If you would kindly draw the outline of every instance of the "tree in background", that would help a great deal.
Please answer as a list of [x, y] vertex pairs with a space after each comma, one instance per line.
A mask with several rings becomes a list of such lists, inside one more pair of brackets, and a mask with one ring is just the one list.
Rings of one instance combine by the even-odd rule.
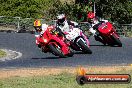
[[39, 18], [43, 16], [43, 9], [45, 9], [49, 8], [49, 7], [53, 1], [54, 0], [0, 0], [0, 15], [3, 16], [17, 16], [25, 18], [29, 18], [33, 17], [34, 18]]
[[[83, 9], [83, 12], [80, 13], [84, 13], [83, 14], [87, 12], [85, 11], [92, 11], [90, 10], [94, 11], [93, 10], [94, 5], [92, 3], [90, 6], [89, 2], [95, 2], [96, 17], [97, 16], [101, 18], [107, 19], [113, 21], [115, 21], [121, 24], [126, 23], [132, 23], [132, 1], [130, 0], [75, 0], [76, 5], [77, 4], [80, 4], [81, 6], [82, 7], [86, 6], [84, 7], [86, 8], [80, 8]], [[92, 10], [91, 8], [92, 6]], [[85, 14], [84, 16], [86, 16]], [[90, 9], [87, 9], [88, 8]]]
[[98, 6], [96, 6], [99, 13], [99, 10], [102, 14], [101, 13], [100, 17], [108, 19], [111, 19], [111, 21], [116, 21], [121, 24], [126, 23], [130, 24], [131, 22], [132, 24], [132, 1], [130, 0], [96, 0], [96, 5]]
[[75, 0], [75, 4], [79, 5], [81, 10], [77, 12], [79, 13], [76, 13], [79, 15], [77, 16], [79, 21], [87, 21], [87, 14], [88, 12], [92, 12], [93, 10], [94, 4], [94, 0]]
[[[74, 2], [69, 4], [67, 3], [61, 3], [60, 0], [0, 0], [0, 16], [14, 16], [12, 17], [18, 16], [24, 18], [43, 18], [51, 20], [56, 19], [56, 15], [61, 11], [63, 11], [67, 15], [69, 19], [77, 21], [81, 21], [85, 19], [86, 17], [87, 11], [91, 11], [91, 7], [90, 6], [87, 2], [88, 1], [93, 1], [91, 0], [77, 0], [79, 1], [75, 3]], [[112, 21], [117, 21], [117, 22], [122, 24], [127, 23], [132, 23], [132, 1], [130, 0], [94, 0], [96, 5], [96, 15], [102, 18], [109, 19]], [[80, 5], [79, 6], [78, 2], [85, 3]], [[76, 18], [80, 16], [80, 19]], [[81, 1], [86, 1], [84, 2]], [[83, 14], [80, 14], [81, 13]]]

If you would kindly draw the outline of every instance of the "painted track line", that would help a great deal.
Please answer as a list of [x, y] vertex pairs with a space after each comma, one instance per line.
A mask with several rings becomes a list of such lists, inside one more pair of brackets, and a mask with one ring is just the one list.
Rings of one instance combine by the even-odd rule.
[[4, 57], [0, 58], [0, 62], [4, 61], [13, 60], [21, 57], [22, 55], [22, 53], [16, 51], [5, 49], [0, 49], [3, 50], [5, 52], [6, 52], [7, 55]]

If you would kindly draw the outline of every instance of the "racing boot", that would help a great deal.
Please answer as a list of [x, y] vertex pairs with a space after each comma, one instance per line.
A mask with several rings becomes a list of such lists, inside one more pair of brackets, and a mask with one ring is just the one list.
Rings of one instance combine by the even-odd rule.
[[47, 53], [48, 52], [46, 48], [44, 47], [40, 48], [42, 49], [42, 52]]
[[37, 48], [41, 48], [41, 45], [40, 44], [36, 45], [39, 47]]

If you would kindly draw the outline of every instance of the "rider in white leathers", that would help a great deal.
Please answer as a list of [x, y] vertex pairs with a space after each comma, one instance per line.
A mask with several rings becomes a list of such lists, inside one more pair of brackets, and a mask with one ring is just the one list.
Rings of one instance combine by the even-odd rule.
[[98, 31], [94, 28], [95, 25], [100, 23], [101, 22], [108, 22], [108, 20], [103, 20], [99, 21], [95, 16], [94, 13], [90, 12], [87, 14], [88, 22], [90, 23], [90, 27], [89, 30], [93, 35], [95, 38], [95, 40], [102, 42], [104, 45], [105, 43], [99, 35]]
[[76, 22], [67, 20], [65, 14], [60, 14], [57, 16], [57, 20], [55, 24], [56, 30], [59, 31], [60, 35], [65, 35], [69, 32], [71, 32], [72, 28], [78, 28], [78, 23]]
[[[93, 35], [96, 35], [96, 31], [93, 27], [97, 24], [101, 22], [95, 17], [94, 13], [90, 13], [92, 12], [88, 13], [87, 18], [88, 18], [88, 22], [92, 25], [89, 26], [91, 26], [89, 30]], [[108, 20], [100, 20], [103, 22], [108, 22]]]

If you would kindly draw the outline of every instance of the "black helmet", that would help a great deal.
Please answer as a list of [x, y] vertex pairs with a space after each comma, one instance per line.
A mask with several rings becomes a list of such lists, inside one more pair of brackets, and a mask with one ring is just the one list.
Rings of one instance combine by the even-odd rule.
[[65, 14], [59, 14], [57, 17], [58, 22], [61, 24], [63, 24], [65, 22], [66, 18]]

